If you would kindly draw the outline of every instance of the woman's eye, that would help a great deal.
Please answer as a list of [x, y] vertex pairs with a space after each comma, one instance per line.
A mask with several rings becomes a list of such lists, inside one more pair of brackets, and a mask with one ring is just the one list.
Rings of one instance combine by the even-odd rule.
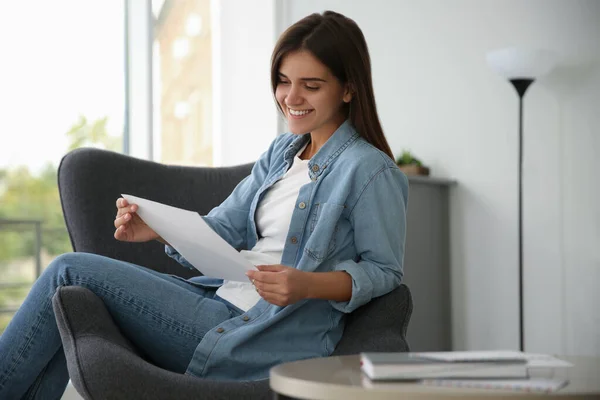
[[286, 85], [289, 84], [289, 83], [290, 82], [281, 80], [277, 83], [282, 84]]
[[319, 89], [319, 87], [306, 86], [305, 85], [306, 89], [313, 91], [315, 91]]

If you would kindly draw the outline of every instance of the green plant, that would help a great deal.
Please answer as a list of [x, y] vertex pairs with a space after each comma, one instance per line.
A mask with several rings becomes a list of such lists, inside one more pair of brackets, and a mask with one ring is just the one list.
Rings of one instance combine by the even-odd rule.
[[403, 150], [401, 154], [401, 155], [396, 158], [396, 163], [399, 165], [407, 165], [414, 164], [412, 165], [422, 166], [422, 162], [420, 160], [413, 156], [411, 152], [407, 150]]

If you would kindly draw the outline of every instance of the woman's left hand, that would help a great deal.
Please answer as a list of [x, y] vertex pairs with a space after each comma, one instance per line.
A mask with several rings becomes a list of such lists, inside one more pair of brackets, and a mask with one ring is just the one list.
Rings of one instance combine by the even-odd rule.
[[246, 274], [250, 279], [256, 288], [261, 297], [272, 304], [280, 306], [286, 306], [297, 302], [308, 297], [309, 287], [309, 273], [290, 267], [277, 264], [278, 265], [261, 265], [257, 266], [258, 271], [247, 271]]

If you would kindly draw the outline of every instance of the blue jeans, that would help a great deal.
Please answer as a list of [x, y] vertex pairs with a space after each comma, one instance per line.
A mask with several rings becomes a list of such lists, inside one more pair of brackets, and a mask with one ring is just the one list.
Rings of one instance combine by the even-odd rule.
[[75, 285], [87, 287], [102, 299], [112, 317], [123, 333], [150, 361], [161, 368], [180, 373], [185, 372], [196, 348], [206, 332], [226, 320], [241, 315], [242, 311], [215, 295], [215, 290], [208, 290], [177, 277], [157, 272], [143, 267], [97, 255], [84, 253], [70, 253], [59, 256], [51, 263], [34, 284], [26, 299], [0, 338], [0, 399], [60, 399], [65, 390], [69, 378], [64, 354], [52, 306], [51, 300], [58, 287]]

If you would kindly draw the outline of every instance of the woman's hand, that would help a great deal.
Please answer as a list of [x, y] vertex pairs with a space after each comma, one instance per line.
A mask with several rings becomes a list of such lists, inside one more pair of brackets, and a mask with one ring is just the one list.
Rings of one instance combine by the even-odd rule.
[[156, 232], [152, 229], [138, 216], [136, 212], [139, 207], [135, 204], [129, 204], [127, 200], [123, 198], [119, 198], [116, 202], [117, 212], [114, 223], [116, 230], [114, 234], [116, 240], [130, 242], [144, 242], [152, 240], [158, 240], [165, 243]]
[[261, 297], [273, 305], [284, 306], [292, 304], [309, 297], [310, 279], [310, 273], [298, 270], [291, 267], [280, 265], [260, 265], [256, 268], [260, 271], [247, 271], [246, 274], [250, 279], [256, 288]]

